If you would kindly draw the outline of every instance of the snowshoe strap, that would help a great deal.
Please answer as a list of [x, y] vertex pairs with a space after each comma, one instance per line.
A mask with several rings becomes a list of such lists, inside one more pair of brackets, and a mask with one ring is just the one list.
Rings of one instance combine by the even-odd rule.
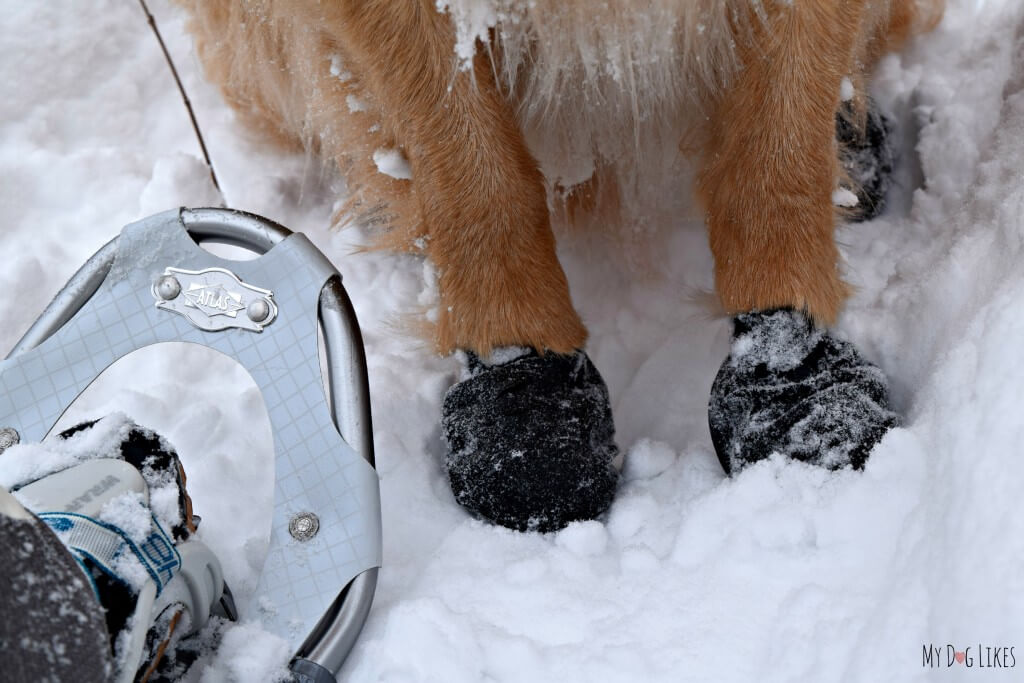
[[37, 514], [39, 518], [49, 525], [63, 542], [81, 562], [87, 560], [116, 580], [129, 586], [134, 584], [124, 575], [125, 559], [134, 556], [155, 583], [158, 596], [181, 566], [182, 560], [169, 535], [152, 515], [152, 531], [143, 542], [136, 544], [121, 528], [80, 514], [64, 512], [45, 512]]

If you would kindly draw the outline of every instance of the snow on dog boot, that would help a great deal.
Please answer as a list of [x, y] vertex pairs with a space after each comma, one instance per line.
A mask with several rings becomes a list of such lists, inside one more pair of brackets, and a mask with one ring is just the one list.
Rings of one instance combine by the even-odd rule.
[[617, 450], [607, 389], [598, 371], [583, 350], [567, 355], [510, 347], [497, 350], [488, 363], [469, 351], [463, 380], [449, 388], [443, 404], [442, 431], [448, 449], [446, 464], [451, 487], [457, 501], [475, 515], [515, 530], [555, 531], [574, 521], [594, 519], [610, 506], [618, 481]]
[[156, 434], [137, 426], [122, 416], [115, 416], [80, 425], [47, 442], [14, 447], [0, 455], [0, 485], [12, 491], [22, 504], [50, 527], [78, 565], [84, 582], [105, 612], [105, 634], [109, 634], [108, 654], [113, 654], [118, 681], [155, 680], [158, 666], [167, 660], [180, 639], [203, 628], [218, 603], [229, 617], [233, 614], [218, 560], [206, 546], [192, 536], [195, 526], [182, 468], [172, 448]]
[[890, 120], [880, 112], [874, 100], [868, 99], [863, 126], [856, 124], [851, 108], [846, 104], [836, 116], [836, 136], [840, 150], [840, 164], [854, 186], [837, 195], [839, 205], [849, 209], [849, 218], [856, 221], [870, 220], [880, 215], [885, 205], [886, 195], [891, 184], [895, 157], [892, 135], [893, 126]]
[[834, 469], [847, 466], [862, 467], [871, 449], [900, 419], [889, 409], [885, 377], [879, 368], [865, 361], [852, 345], [816, 328], [807, 316], [790, 308], [738, 315], [735, 319], [731, 351], [713, 383], [709, 407], [709, 424], [714, 446], [727, 474], [778, 452], [788, 457]]

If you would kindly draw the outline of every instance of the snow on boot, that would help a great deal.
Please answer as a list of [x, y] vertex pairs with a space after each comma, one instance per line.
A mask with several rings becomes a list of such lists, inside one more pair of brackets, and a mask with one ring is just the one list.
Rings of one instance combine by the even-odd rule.
[[0, 485], [48, 526], [66, 548], [66, 557], [79, 567], [80, 591], [102, 606], [100, 628], [108, 658], [112, 653], [117, 681], [154, 680], [158, 666], [182, 638], [204, 627], [213, 609], [226, 595], [219, 561], [205, 545], [192, 537], [195, 527], [182, 467], [172, 448], [156, 434], [139, 427], [120, 414], [78, 426], [40, 444], [17, 445], [0, 454]]
[[833, 469], [849, 466], [862, 467], [875, 443], [900, 420], [888, 407], [886, 379], [880, 369], [864, 360], [852, 345], [816, 328], [807, 315], [788, 309], [742, 314], [735, 318], [731, 351], [713, 383], [709, 407], [709, 424], [714, 446], [727, 474], [777, 452], [791, 458]]
[[103, 610], [73, 558], [48, 526], [25, 510], [13, 496], [0, 486], [0, 668], [4, 681], [107, 681], [113, 673], [113, 662], [109, 648]]
[[515, 530], [555, 531], [574, 521], [594, 519], [610, 506], [620, 476], [615, 464], [618, 455], [607, 389], [598, 371], [583, 350], [567, 355], [510, 347], [497, 350], [487, 363], [469, 351], [463, 379], [448, 390], [443, 403], [442, 432], [448, 449], [446, 464], [451, 487], [457, 501], [473, 514]]
[[874, 100], [869, 99], [863, 128], [855, 124], [852, 113], [847, 105], [836, 115], [836, 134], [840, 150], [840, 164], [855, 186], [845, 189], [856, 196], [856, 205], [850, 208], [849, 218], [856, 221], [870, 220], [880, 215], [885, 205], [886, 195], [891, 184], [895, 157], [892, 139], [893, 126], [890, 120], [880, 112]]

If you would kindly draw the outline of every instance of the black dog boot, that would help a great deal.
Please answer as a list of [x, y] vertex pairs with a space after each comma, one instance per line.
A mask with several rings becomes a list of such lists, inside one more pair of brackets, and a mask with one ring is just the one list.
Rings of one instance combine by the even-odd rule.
[[864, 360], [852, 345], [816, 328], [807, 315], [788, 309], [743, 314], [735, 318], [731, 351], [713, 383], [709, 407], [709, 425], [715, 449], [727, 474], [778, 452], [788, 457], [834, 469], [850, 466], [861, 469], [875, 443], [890, 429], [899, 424], [899, 417], [889, 409], [885, 377], [880, 369]]
[[874, 100], [869, 99], [863, 129], [853, 124], [851, 112], [846, 104], [836, 117], [836, 135], [840, 151], [840, 164], [854, 184], [853, 188], [843, 188], [857, 196], [857, 203], [851, 210], [849, 216], [851, 220], [860, 221], [874, 219], [884, 210], [886, 195], [892, 181], [895, 153], [892, 137], [893, 124], [880, 112]]
[[448, 449], [446, 463], [451, 487], [457, 501], [476, 516], [516, 530], [555, 531], [573, 521], [594, 519], [610, 506], [620, 476], [615, 463], [618, 455], [607, 389], [598, 372], [583, 350], [564, 356], [549, 352], [542, 355], [527, 349], [503, 348], [493, 354], [489, 365], [470, 352], [464, 379], [449, 389], [443, 403], [442, 432]]

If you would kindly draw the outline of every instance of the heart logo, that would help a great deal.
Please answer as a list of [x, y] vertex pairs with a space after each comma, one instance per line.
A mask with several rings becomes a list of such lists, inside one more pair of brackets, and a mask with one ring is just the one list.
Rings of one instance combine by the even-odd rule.
[[963, 663], [965, 659], [965, 652], [955, 652], [955, 660], [959, 663]]

